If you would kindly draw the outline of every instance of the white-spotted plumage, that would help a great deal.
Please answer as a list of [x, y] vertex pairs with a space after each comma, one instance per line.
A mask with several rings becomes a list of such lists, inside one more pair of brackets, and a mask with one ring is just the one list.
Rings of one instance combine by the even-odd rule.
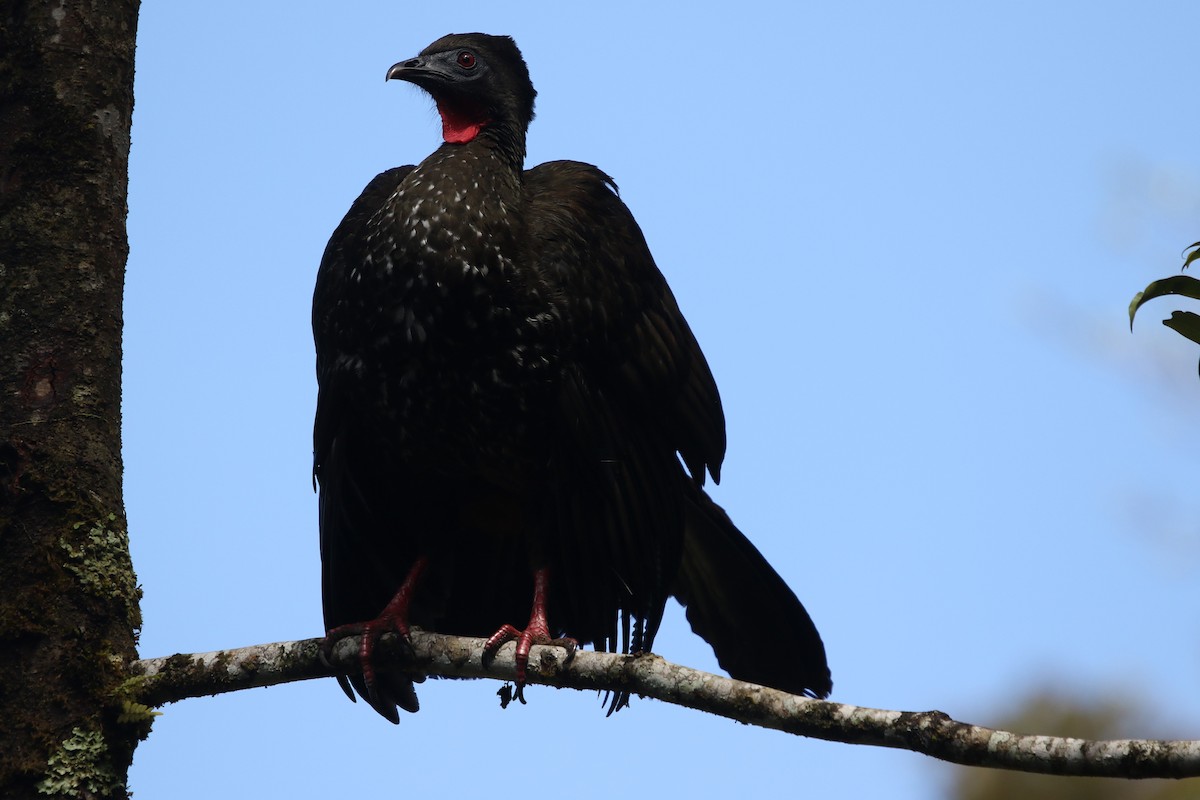
[[[567, 634], [609, 650], [649, 649], [669, 593], [686, 602], [693, 627], [712, 642], [722, 664], [755, 682], [824, 695], [829, 685], [819, 638], [793, 594], [701, 489], [706, 471], [717, 477], [724, 450], [723, 418], [713, 378], [632, 217], [601, 170], [576, 162], [555, 162], [524, 170], [524, 144], [535, 93], [512, 39], [470, 34], [446, 37], [388, 72], [431, 91], [442, 115], [445, 143], [417, 166], [392, 169], [369, 184], [329, 241], [318, 278], [313, 310], [320, 390], [314, 440], [317, 479], [321, 485], [323, 578], [327, 627], [372, 620], [378, 630], [401, 630], [407, 622], [448, 632], [480, 636], [527, 617], [534, 580], [550, 575], [550, 622], [525, 629]], [[396, 707], [417, 710], [410, 678], [402, 673], [375, 673], [364, 650], [363, 670], [349, 681], [381, 713], [395, 721]], [[787, 657], [744, 659], [743, 623]], [[429, 573], [410, 601], [374, 619], [427, 560]], [[731, 617], [714, 611], [730, 603], [737, 613]], [[685, 528], [692, 555], [683, 559]]]

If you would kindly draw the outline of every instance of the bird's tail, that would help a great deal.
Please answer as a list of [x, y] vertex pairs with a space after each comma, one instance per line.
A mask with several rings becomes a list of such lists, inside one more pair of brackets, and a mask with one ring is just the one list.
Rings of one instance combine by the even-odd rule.
[[799, 694], [825, 698], [833, 686], [823, 644], [816, 627], [793, 591], [746, 537], [736, 527], [725, 512], [699, 488], [687, 480], [685, 533], [682, 562], [672, 594], [684, 605], [692, 630], [711, 644], [719, 663], [733, 678]]

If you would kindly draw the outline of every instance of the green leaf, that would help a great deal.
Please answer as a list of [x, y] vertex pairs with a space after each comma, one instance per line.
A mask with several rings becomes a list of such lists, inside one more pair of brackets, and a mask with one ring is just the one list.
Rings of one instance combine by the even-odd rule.
[[1174, 311], [1170, 319], [1163, 320], [1163, 324], [1192, 341], [1200, 345], [1200, 315], [1190, 312]]
[[1200, 315], [1191, 312], [1175, 311], [1170, 319], [1163, 320], [1163, 324], [1179, 333], [1193, 342], [1200, 344]]
[[1183, 268], [1185, 269], [1198, 259], [1200, 259], [1200, 242], [1197, 242], [1187, 246], [1192, 252], [1186, 256]]
[[[1186, 276], [1180, 275], [1155, 281], [1148, 285], [1145, 290], [1135, 295], [1129, 307], [1130, 323], [1132, 330], [1134, 316], [1137, 311], [1145, 302], [1158, 297], [1169, 295], [1180, 295], [1194, 299], [1200, 299], [1200, 280]], [[1188, 263], [1200, 257], [1200, 248], [1188, 256]]]

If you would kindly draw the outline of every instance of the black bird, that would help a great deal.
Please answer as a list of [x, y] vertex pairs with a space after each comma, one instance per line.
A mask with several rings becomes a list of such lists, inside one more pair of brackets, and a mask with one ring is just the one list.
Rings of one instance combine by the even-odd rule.
[[406, 636], [411, 625], [453, 634], [489, 636], [488, 653], [515, 638], [521, 679], [532, 644], [556, 641], [636, 653], [651, 649], [669, 595], [682, 601], [693, 629], [713, 645], [720, 664], [736, 678], [823, 698], [832, 689], [823, 644], [809, 616], [788, 586], [702, 489], [707, 471], [717, 481], [725, 447], [724, 417], [717, 389], [703, 354], [613, 181], [595, 166], [563, 160], [524, 170], [526, 130], [534, 115], [534, 90], [523, 58], [511, 37], [449, 34], [387, 71], [387, 78], [409, 81], [431, 94], [441, 115], [444, 143], [420, 164], [388, 170], [371, 181], [332, 235], [319, 268], [313, 310], [319, 392], [314, 432], [314, 471], [319, 484], [323, 595], [328, 644], [362, 633], [361, 672], [343, 679], [393, 723], [399, 709], [417, 710], [411, 675], [372, 667], [372, 650], [384, 631]]

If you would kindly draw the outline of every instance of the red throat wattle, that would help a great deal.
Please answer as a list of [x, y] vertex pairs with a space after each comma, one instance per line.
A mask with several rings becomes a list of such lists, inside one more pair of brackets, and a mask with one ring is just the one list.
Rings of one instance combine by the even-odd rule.
[[442, 120], [443, 136], [445, 142], [460, 144], [467, 143], [474, 139], [489, 121], [480, 110], [460, 107], [454, 107], [439, 101], [437, 107]]

